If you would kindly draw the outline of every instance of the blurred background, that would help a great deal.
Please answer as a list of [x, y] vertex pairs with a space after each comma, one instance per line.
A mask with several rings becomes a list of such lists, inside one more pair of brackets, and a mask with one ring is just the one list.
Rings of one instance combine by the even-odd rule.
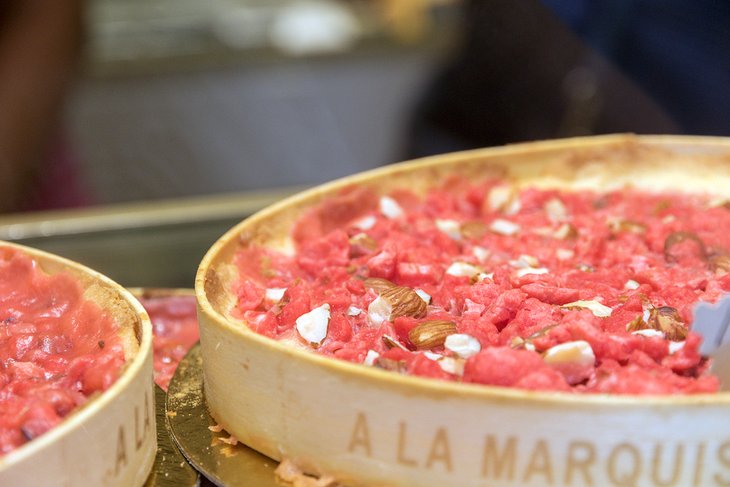
[[178, 0], [5, 0], [0, 5], [0, 238], [44, 248], [91, 265], [128, 285], [191, 286], [195, 268], [205, 250], [223, 231], [252, 212], [303, 187], [408, 158], [519, 141], [613, 132], [729, 135], [730, 126], [730, 1], [620, 0], [609, 2], [582, 0]]

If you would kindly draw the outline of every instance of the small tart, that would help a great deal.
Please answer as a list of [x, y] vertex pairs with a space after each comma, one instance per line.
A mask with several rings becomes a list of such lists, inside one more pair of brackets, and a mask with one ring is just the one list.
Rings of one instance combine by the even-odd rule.
[[[146, 312], [128, 292], [107, 278], [74, 262], [39, 251], [0, 241], [2, 304], [6, 334], [0, 348], [4, 382], [0, 408], [10, 414], [3, 420], [5, 453], [0, 459], [0, 485], [141, 485], [150, 471], [156, 450], [151, 371], [151, 327]], [[13, 427], [21, 429], [20, 443]], [[83, 469], [74, 458], [84, 458]], [[12, 414], [21, 405], [22, 413]]]

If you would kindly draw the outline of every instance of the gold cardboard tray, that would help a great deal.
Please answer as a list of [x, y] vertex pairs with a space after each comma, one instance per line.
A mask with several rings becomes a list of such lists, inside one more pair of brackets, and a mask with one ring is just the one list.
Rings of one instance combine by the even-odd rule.
[[166, 405], [167, 419], [173, 439], [184, 455], [191, 464], [217, 485], [231, 487], [282, 487], [275, 479], [273, 472], [278, 463], [242, 444], [232, 445], [225, 442], [230, 436], [224, 431], [219, 432], [211, 431], [210, 427], [215, 427], [216, 423], [208, 413], [203, 392], [202, 359], [199, 345], [195, 345], [181, 362], [169, 386]]

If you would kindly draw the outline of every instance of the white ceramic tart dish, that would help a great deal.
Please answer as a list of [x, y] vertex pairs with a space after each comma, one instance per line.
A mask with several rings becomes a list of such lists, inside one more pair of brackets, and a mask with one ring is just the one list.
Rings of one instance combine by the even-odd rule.
[[291, 251], [290, 233], [294, 221], [304, 212], [348, 185], [365, 185], [380, 195], [404, 186], [420, 194], [453, 172], [469, 178], [500, 177], [520, 187], [583, 188], [604, 191], [628, 186], [730, 196], [730, 139], [695, 137], [613, 135], [529, 143], [446, 155], [390, 166], [329, 183], [275, 204], [234, 227], [213, 245], [201, 263], [196, 280], [206, 400], [212, 416], [230, 433], [247, 445], [276, 460], [287, 459], [310, 475], [328, 475], [349, 486], [543, 486], [550, 485], [691, 486], [730, 485], [730, 393], [677, 396], [631, 396], [540, 392], [448, 382], [412, 377], [327, 358], [256, 334], [230, 313], [237, 300], [231, 290], [238, 273], [232, 261], [237, 250], [248, 245]]
[[93, 394], [86, 403], [71, 412], [57, 425], [45, 433], [0, 457], [0, 485], [127, 486], [142, 486], [152, 467], [156, 451], [155, 419], [152, 364], [152, 329], [147, 313], [128, 291], [101, 274], [74, 262], [40, 251], [0, 241], [0, 247], [10, 247], [30, 256], [45, 274], [67, 273], [78, 283], [83, 291], [83, 299], [92, 301], [114, 320], [124, 350], [125, 362], [121, 374], [105, 392]]

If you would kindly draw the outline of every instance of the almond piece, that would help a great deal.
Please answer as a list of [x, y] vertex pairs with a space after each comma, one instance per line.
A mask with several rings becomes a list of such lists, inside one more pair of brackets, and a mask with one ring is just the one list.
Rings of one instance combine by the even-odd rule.
[[650, 312], [648, 323], [649, 327], [663, 332], [668, 340], [673, 341], [682, 341], [687, 337], [688, 330], [677, 310], [674, 307], [664, 306], [657, 308], [653, 308]]
[[461, 240], [462, 236], [461, 231], [461, 226], [459, 222], [455, 220], [447, 219], [435, 219], [435, 225], [438, 230], [446, 235], [450, 238], [454, 240]]
[[314, 346], [318, 346], [326, 338], [330, 316], [330, 305], [326, 303], [300, 316], [296, 320], [296, 328], [301, 337]]
[[486, 233], [488, 229], [487, 225], [483, 221], [474, 220], [465, 223], [461, 225], [460, 231], [462, 236], [468, 239], [474, 240], [478, 240], [482, 238]]
[[472, 356], [475, 355], [481, 351], [481, 346], [479, 341], [470, 335], [466, 334], [455, 333], [446, 337], [444, 344], [445, 348], [455, 353], [459, 357], [463, 359], [467, 359]]
[[667, 340], [675, 342], [683, 341], [687, 337], [688, 330], [677, 310], [674, 307], [665, 306], [646, 310], [643, 315], [639, 315], [626, 326], [627, 331], [635, 333], [645, 330], [655, 330], [663, 334]]
[[388, 335], [384, 334], [381, 339], [388, 349], [394, 348], [398, 348], [405, 351], [409, 351], [407, 348], [396, 339]]
[[427, 312], [427, 303], [411, 288], [403, 286], [396, 286], [387, 289], [381, 292], [381, 296], [392, 305], [391, 320], [401, 316], [409, 316], [415, 318], [421, 318], [425, 316]]
[[574, 385], [579, 383], [589, 378], [593, 371], [595, 364], [595, 355], [589, 343], [582, 340], [563, 343], [552, 347], [545, 352], [543, 356], [544, 361], [563, 375], [569, 384]]
[[505, 236], [512, 236], [520, 232], [520, 226], [517, 224], [508, 220], [497, 218], [491, 222], [489, 226], [489, 230], [497, 234]]
[[562, 201], [558, 197], [554, 197], [545, 202], [544, 209], [547, 215], [549, 220], [554, 223], [565, 222], [568, 218], [568, 211], [566, 207]]
[[376, 250], [378, 247], [377, 241], [365, 233], [359, 233], [349, 238], [350, 250], [350, 257], [365, 255]]
[[573, 302], [560, 306], [565, 309], [589, 309], [595, 316], [600, 317], [607, 317], [611, 316], [612, 312], [612, 308], [606, 306], [599, 302], [595, 300], [581, 300]]
[[400, 316], [410, 316], [416, 318], [420, 318], [425, 316], [427, 312], [427, 303], [412, 289], [407, 287], [394, 285], [381, 290], [379, 296], [371, 302], [368, 308], [368, 320], [372, 326], [378, 326], [385, 321], [391, 321]]
[[439, 346], [443, 346], [445, 341], [448, 336], [456, 333], [457, 329], [455, 323], [443, 320], [433, 320], [421, 323], [411, 330], [408, 335], [410, 340], [416, 348], [423, 350], [428, 350]]
[[386, 279], [373, 277], [364, 280], [364, 284], [366, 288], [373, 289], [375, 292], [380, 293], [385, 290], [396, 286], [394, 283]]

